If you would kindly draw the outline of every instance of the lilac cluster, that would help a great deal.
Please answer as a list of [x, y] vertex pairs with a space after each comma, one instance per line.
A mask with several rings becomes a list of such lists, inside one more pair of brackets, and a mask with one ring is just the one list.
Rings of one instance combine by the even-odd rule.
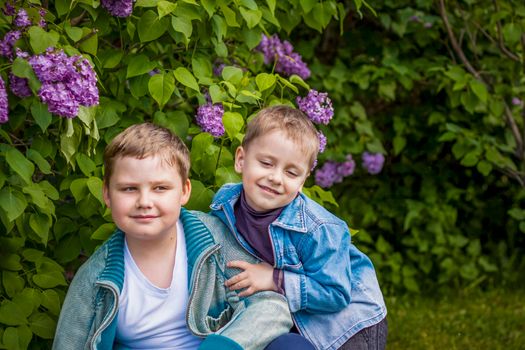
[[301, 56], [297, 53], [293, 51], [293, 46], [286, 40], [282, 42], [277, 35], [275, 35], [268, 37], [263, 34], [262, 39], [257, 49], [264, 54], [264, 63], [269, 64], [275, 62], [275, 71], [288, 76], [295, 74], [299, 76], [303, 79], [307, 79], [311, 73], [306, 64], [302, 60]]
[[40, 19], [38, 23], [39, 26], [43, 28], [45, 28], [47, 24], [45, 20], [46, 10], [43, 8], [42, 7], [39, 11]]
[[347, 155], [344, 162], [326, 161], [322, 167], [316, 171], [315, 176], [315, 180], [316, 184], [324, 188], [331, 187], [334, 183], [338, 183], [342, 182], [345, 177], [352, 175], [355, 169], [355, 162], [351, 155]]
[[381, 172], [385, 159], [384, 155], [380, 153], [374, 153], [364, 152], [362, 155], [362, 162], [363, 168], [367, 170], [369, 174], [375, 175]]
[[20, 8], [22, 9], [19, 9], [13, 21], [14, 25], [20, 28], [24, 28], [30, 26], [31, 26], [31, 21], [26, 11], [27, 10]]
[[11, 59], [13, 56], [13, 49], [15, 42], [21, 38], [21, 32], [17, 30], [13, 30], [6, 33], [4, 37], [0, 42], [0, 55], [7, 57]]
[[2, 12], [7, 16], [13, 16], [16, 12], [15, 13], [15, 8], [11, 2], [7, 2], [2, 10]]
[[519, 98], [517, 97], [513, 97], [511, 103], [512, 101], [512, 105], [517, 106], [521, 106], [523, 105], [523, 101]]
[[79, 106], [91, 106], [99, 104], [99, 98], [96, 75], [93, 69], [87, 60], [78, 55], [70, 57], [65, 54], [62, 50], [56, 50], [52, 48], [48, 48], [44, 54], [37, 55], [30, 57], [28, 61], [31, 65], [36, 75], [42, 84], [38, 94], [42, 102], [47, 103], [49, 112], [68, 118], [72, 118], [78, 115]]
[[224, 68], [225, 66], [226, 68], [226, 64], [220, 61], [218, 61], [216, 60], [213, 65], [213, 74], [218, 77], [220, 77]]
[[101, 0], [101, 4], [112, 16], [119, 17], [127, 17], [131, 15], [133, 8], [133, 0]]
[[10, 72], [9, 77], [9, 81], [10, 89], [13, 93], [15, 95], [21, 98], [29, 97], [31, 95], [31, 91], [29, 86], [28, 84], [28, 80], [17, 76]]
[[222, 104], [213, 104], [210, 100], [207, 103], [198, 107], [196, 117], [196, 121], [203, 131], [210, 133], [213, 137], [218, 137], [222, 136], [225, 132], [224, 126], [222, 122], [222, 118], [224, 113], [224, 109]]
[[0, 75], [0, 123], [6, 123], [8, 120], [8, 101], [5, 83], [2, 77]]
[[325, 151], [327, 143], [327, 140], [326, 136], [321, 132], [323, 131], [317, 131], [317, 135], [319, 140], [319, 153], [323, 153]]
[[334, 111], [331, 100], [326, 93], [321, 93], [313, 89], [309, 91], [307, 96], [303, 98], [299, 96], [295, 99], [298, 105], [300, 110], [304, 112], [314, 123], [323, 124], [327, 125], [334, 115]]

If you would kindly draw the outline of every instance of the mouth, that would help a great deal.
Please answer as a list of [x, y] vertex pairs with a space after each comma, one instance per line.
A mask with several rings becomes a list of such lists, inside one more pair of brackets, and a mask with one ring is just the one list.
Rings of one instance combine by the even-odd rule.
[[258, 186], [265, 192], [276, 195], [279, 195], [280, 193], [273, 189], [269, 187], [261, 185]]
[[159, 216], [153, 215], [134, 215], [130, 218], [141, 221], [146, 221], [154, 219], [158, 217]]

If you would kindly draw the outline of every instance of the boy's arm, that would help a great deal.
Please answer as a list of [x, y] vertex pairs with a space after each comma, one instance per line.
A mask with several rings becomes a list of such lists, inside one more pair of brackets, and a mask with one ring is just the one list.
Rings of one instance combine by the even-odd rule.
[[351, 290], [350, 235], [347, 229], [341, 225], [324, 224], [316, 232], [306, 235], [296, 247], [297, 252], [305, 273], [298, 273], [286, 270], [284, 272], [284, 281], [285, 293], [292, 313], [303, 310], [313, 313], [327, 313], [340, 311], [351, 302]]

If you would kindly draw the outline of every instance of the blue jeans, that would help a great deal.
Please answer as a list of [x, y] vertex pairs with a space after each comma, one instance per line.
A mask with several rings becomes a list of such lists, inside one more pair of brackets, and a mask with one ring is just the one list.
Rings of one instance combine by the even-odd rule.
[[364, 329], [357, 333], [337, 350], [383, 350], [386, 348], [386, 344], [388, 329], [387, 321], [385, 317], [383, 320], [376, 324], [370, 327]]
[[299, 334], [295, 333], [287, 333], [278, 337], [271, 342], [264, 350], [315, 350], [314, 346], [305, 338]]

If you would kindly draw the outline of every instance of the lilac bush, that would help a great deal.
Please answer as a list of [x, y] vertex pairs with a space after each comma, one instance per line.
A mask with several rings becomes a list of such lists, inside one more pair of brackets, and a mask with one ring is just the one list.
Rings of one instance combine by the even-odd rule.
[[364, 152], [362, 155], [362, 164], [363, 168], [367, 170], [369, 174], [375, 175], [381, 172], [385, 159], [383, 154], [379, 153], [374, 153]]
[[7, 94], [5, 86], [5, 83], [2, 77], [0, 75], [0, 123], [6, 123], [8, 120], [8, 101]]
[[341, 163], [338, 164], [337, 168], [337, 172], [341, 177], [345, 177], [349, 176], [353, 174], [356, 166], [355, 162], [353, 159], [352, 155], [347, 155], [345, 161]]
[[18, 77], [12, 73], [10, 73], [9, 76], [9, 83], [10, 89], [13, 93], [15, 95], [18, 97], [23, 98], [31, 96], [32, 93], [28, 84], [28, 80], [24, 78]]
[[224, 113], [224, 109], [222, 105], [218, 103], [214, 104], [209, 100], [207, 103], [198, 107], [196, 117], [196, 121], [203, 131], [210, 133], [213, 137], [218, 137], [222, 136], [225, 132], [224, 126], [222, 122], [222, 118]]
[[321, 132], [323, 131], [317, 131], [317, 133], [319, 141], [319, 153], [323, 153], [325, 151], [327, 143], [327, 139], [325, 135]]
[[264, 61], [266, 64], [275, 63], [275, 71], [284, 75], [289, 76], [295, 74], [299, 76], [303, 79], [307, 79], [311, 74], [310, 70], [304, 62], [299, 54], [293, 51], [293, 46], [286, 40], [282, 42], [276, 34], [269, 37], [265, 35], [262, 36], [262, 39], [257, 49], [264, 54]]
[[306, 97], [302, 97], [298, 96], [296, 100], [300, 110], [304, 112], [314, 123], [327, 125], [334, 115], [334, 111], [331, 100], [326, 93], [321, 93], [313, 89], [309, 91]]
[[20, 8], [22, 9], [19, 9], [13, 21], [14, 25], [20, 28], [24, 28], [30, 26], [31, 26], [31, 21], [26, 11], [27, 10]]
[[17, 30], [13, 30], [6, 33], [4, 37], [0, 42], [0, 55], [5, 57], [12, 58], [13, 56], [13, 48], [16, 41], [21, 38], [21, 32]]
[[331, 187], [334, 183], [338, 183], [342, 181], [343, 177], [337, 171], [338, 167], [338, 163], [334, 161], [326, 161], [322, 167], [318, 169], [315, 173], [315, 183], [321, 187], [326, 188]]

